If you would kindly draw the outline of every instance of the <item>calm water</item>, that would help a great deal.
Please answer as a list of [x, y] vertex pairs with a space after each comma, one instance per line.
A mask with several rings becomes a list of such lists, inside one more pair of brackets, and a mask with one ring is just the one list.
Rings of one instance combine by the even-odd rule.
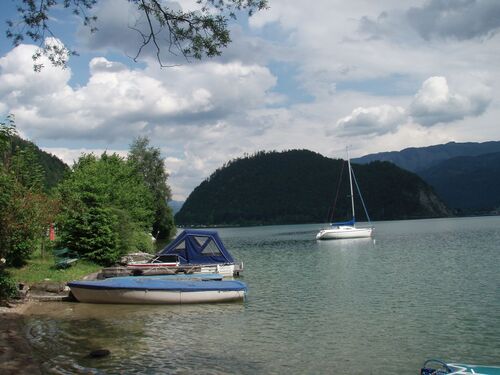
[[[314, 237], [320, 225], [305, 225], [220, 229], [219, 234], [234, 256], [246, 265], [243, 279], [249, 286], [248, 299], [245, 303], [184, 306], [140, 306], [96, 305], [72, 303], [45, 303], [37, 305], [27, 321], [27, 333], [48, 373], [239, 374], [417, 374], [424, 360], [431, 357], [455, 361], [500, 365], [500, 217], [376, 222], [375, 241], [362, 239], [317, 242]], [[85, 359], [90, 350], [106, 347], [113, 354], [105, 359]]]

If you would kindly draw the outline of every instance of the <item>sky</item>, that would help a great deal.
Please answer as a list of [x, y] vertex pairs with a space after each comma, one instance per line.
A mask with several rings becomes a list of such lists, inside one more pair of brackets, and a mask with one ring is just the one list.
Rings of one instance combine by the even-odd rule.
[[[432, 0], [424, 1], [378, 0], [317, 0], [311, 3], [300, 0], [269, 0], [269, 8], [250, 17], [243, 15], [230, 24], [232, 42], [220, 57], [198, 61], [186, 61], [175, 56], [164, 56], [173, 66], [160, 68], [153, 51], [146, 49], [135, 63], [140, 38], [131, 27], [141, 27], [144, 21], [132, 4], [125, 0], [99, 0], [90, 14], [96, 14], [98, 31], [92, 34], [77, 17], [57, 8], [50, 20], [55, 36], [69, 48], [77, 50], [80, 55], [71, 57], [66, 70], [47, 65], [40, 73], [33, 72], [32, 56], [38, 47], [27, 40], [15, 49], [2, 31], [0, 42], [0, 119], [14, 113], [18, 133], [44, 150], [57, 156], [70, 165], [83, 153], [116, 152], [124, 156], [135, 137], [145, 136], [162, 151], [174, 200], [184, 200], [197, 185], [230, 160], [264, 150], [308, 149], [328, 157], [345, 158], [345, 148], [349, 145], [352, 158], [372, 153], [451, 142], [477, 142], [500, 140], [500, 0]], [[0, 24], [6, 29], [6, 19], [16, 19], [15, 1], [5, 0], [0, 3]], [[194, 1], [169, 2], [172, 8], [195, 9]]]

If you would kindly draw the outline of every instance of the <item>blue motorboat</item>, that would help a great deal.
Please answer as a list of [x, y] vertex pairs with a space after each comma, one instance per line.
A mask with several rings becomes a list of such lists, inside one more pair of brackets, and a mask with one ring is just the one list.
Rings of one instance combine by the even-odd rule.
[[173, 278], [168, 275], [150, 277], [117, 277], [100, 280], [89, 280], [73, 281], [68, 283], [72, 293], [79, 302], [94, 303], [135, 304], [172, 304], [205, 303], [241, 301], [246, 297], [247, 287], [242, 281], [228, 280], [205, 279], [201, 278], [195, 279], [187, 277], [183, 278]]
[[446, 363], [440, 360], [432, 359], [428, 359], [424, 364], [420, 372], [421, 375], [473, 375], [471, 374], [480, 375], [500, 375], [500, 367], [496, 366], [474, 365], [469, 364], [453, 363]]

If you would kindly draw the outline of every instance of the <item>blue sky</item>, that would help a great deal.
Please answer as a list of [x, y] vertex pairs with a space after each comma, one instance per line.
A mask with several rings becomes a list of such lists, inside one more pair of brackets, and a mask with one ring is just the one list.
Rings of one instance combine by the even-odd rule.
[[[224, 163], [234, 158], [261, 150], [309, 149], [330, 157], [344, 157], [345, 146], [350, 144], [353, 156], [449, 142], [500, 140], [500, 95], [497, 89], [500, 79], [500, 2], [493, 0], [430, 0], [424, 1], [318, 0], [312, 3], [295, 0], [269, 0], [269, 9], [231, 24], [233, 42], [219, 58], [188, 63], [170, 56], [179, 66], [161, 69], [149, 50], [136, 63], [132, 59], [138, 48], [137, 34], [129, 28], [141, 24], [141, 18], [134, 6], [125, 0], [99, 0], [92, 12], [98, 16], [98, 31], [91, 35], [78, 18], [63, 10], [52, 13], [51, 26], [61, 42], [81, 55], [71, 58], [66, 71], [48, 66], [40, 73], [33, 73], [31, 56], [37, 48], [27, 41], [15, 49], [3, 35], [0, 47], [0, 115], [14, 114], [20, 134], [70, 164], [83, 152], [117, 152], [124, 155], [135, 136], [148, 136], [165, 158], [174, 199], [184, 200], [195, 187]], [[0, 2], [1, 24], [16, 17], [15, 2], [9, 0]], [[194, 1], [181, 0], [170, 5], [193, 10]]]

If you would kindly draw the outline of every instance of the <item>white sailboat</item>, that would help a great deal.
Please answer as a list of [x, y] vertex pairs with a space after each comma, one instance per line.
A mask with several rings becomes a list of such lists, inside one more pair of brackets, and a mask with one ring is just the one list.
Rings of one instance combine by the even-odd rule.
[[[364, 238], [371, 237], [373, 231], [373, 227], [356, 227], [354, 203], [353, 184], [352, 185], [353, 173], [350, 161], [349, 154], [347, 148], [347, 156], [349, 180], [351, 203], [352, 220], [344, 222], [331, 223], [329, 228], [320, 230], [316, 236], [317, 240], [337, 239]], [[369, 217], [358, 186], [356, 180], [355, 180], [358, 193], [363, 204], [368, 221], [370, 222]]]

